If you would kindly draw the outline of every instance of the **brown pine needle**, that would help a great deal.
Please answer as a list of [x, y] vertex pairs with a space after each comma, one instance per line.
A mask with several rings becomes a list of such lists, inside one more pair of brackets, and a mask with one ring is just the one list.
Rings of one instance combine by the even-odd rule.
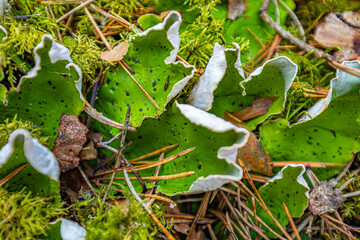
[[59, 23], [61, 21], [65, 19], [70, 15], [83, 8], [85, 9], [87, 9], [83, 7], [85, 7], [94, 1], [96, 0], [88, 0], [84, 2], [83, 3], [76, 7], [71, 10], [55, 21], [55, 23]]
[[[53, 19], [55, 19], [55, 16], [53, 11], [50, 5], [46, 6], [48, 7], [50, 14]], [[57, 31], [58, 38], [60, 42], [63, 42], [63, 40], [59, 29], [57, 27], [56, 31]]]
[[288, 208], [284, 202], [282, 203], [287, 216], [289, 220], [291, 226], [295, 234], [297, 239], [300, 240], [301, 240], [301, 238], [296, 228], [296, 226], [290, 213], [288, 209]]
[[337, 230], [341, 232], [347, 236], [351, 239], [357, 239], [355, 238], [347, 232], [342, 229], [341, 228], [337, 226], [333, 223], [330, 221], [326, 219], [325, 222], [329, 224], [329, 225], [333, 227]]
[[82, 1], [70, 0], [68, 1], [37, 1], [37, 3], [44, 4], [60, 5], [67, 4], [80, 4], [81, 2]]
[[171, 145], [161, 148], [150, 153], [146, 154], [134, 159], [129, 160], [130, 163], [133, 163], [139, 160], [150, 157], [154, 156], [171, 149], [176, 147], [180, 144], [174, 144], [172, 145]]
[[[160, 165], [164, 164], [182, 156], [196, 149], [195, 148], [195, 147], [184, 150], [184, 151], [181, 152], [167, 158], [152, 163], [134, 167], [137, 171], [138, 171], [154, 167]], [[108, 171], [93, 175], [92, 177], [96, 177], [104, 175], [110, 174], [114, 171], [112, 170]], [[119, 169], [115, 172], [122, 172], [122, 169]], [[131, 169], [129, 168], [126, 169], [131, 172]]]
[[318, 94], [304, 93], [305, 98], [306, 97], [317, 98], [323, 98], [327, 96], [328, 95]]
[[[269, 180], [271, 179], [271, 178], [264, 176], [254, 174], [250, 174], [251, 177], [253, 181], [258, 182], [265, 183]], [[247, 176], [243, 176], [243, 179], [247, 179]]]
[[271, 60], [271, 58], [275, 51], [277, 47], [280, 43], [282, 40], [282, 39], [278, 33], [274, 38], [271, 45], [270, 46], [267, 56], [264, 60], [264, 62], [268, 61], [270, 58]]
[[261, 48], [265, 49], [266, 48], [262, 41], [248, 28], [247, 29], [247, 30], [253, 37], [258, 43], [261, 47]]
[[248, 178], [248, 181], [253, 189], [255, 193], [258, 198], [259, 199], [255, 198], [260, 204], [263, 208], [268, 214], [272, 219], [287, 239], [291, 240], [291, 237], [273, 215], [266, 205], [258, 191], [248, 171], [243, 162], [239, 158], [239, 164], [242, 168], [245, 174]]
[[[115, 22], [115, 20], [111, 20], [113, 21], [110, 21], [108, 25], [102, 30], [102, 33], [105, 34]], [[99, 40], [100, 39], [100, 35], [99, 35], [95, 37], [95, 40]]]
[[346, 227], [356, 232], [360, 233], [360, 229], [355, 228], [338, 220], [332, 217], [327, 214], [322, 214], [321, 216], [325, 217], [334, 222], [341, 225]]
[[128, 30], [133, 31], [133, 29], [129, 27], [130, 25], [131, 24], [122, 18], [118, 16], [115, 16], [107, 12], [95, 5], [96, 4], [91, 3], [89, 6], [96, 11], [102, 15], [110, 19], [112, 19], [116, 21], [120, 24], [127, 28]]
[[278, 162], [269, 162], [269, 165], [272, 167], [283, 167], [289, 164], [301, 164], [303, 165], [307, 168], [319, 168], [334, 167], [345, 166], [346, 164], [327, 163], [325, 162], [314, 162], [290, 161], [280, 161]]
[[18, 173], [28, 164], [26, 163], [24, 164], [12, 172], [4, 178], [0, 180], [0, 187], [4, 185], [7, 182]]
[[[195, 172], [193, 171], [187, 171], [189, 172], [185, 172], [177, 174], [168, 175], [158, 176], [154, 176], [142, 177], [142, 180], [147, 181], [158, 181], [174, 179], [185, 177], [195, 174]], [[95, 180], [101, 181], [106, 180], [110, 180], [110, 178], [109, 177], [105, 177], [103, 178], [99, 178]], [[115, 177], [114, 180], [124, 180], [124, 177]], [[137, 180], [137, 178], [135, 177], [130, 177], [130, 180]]]

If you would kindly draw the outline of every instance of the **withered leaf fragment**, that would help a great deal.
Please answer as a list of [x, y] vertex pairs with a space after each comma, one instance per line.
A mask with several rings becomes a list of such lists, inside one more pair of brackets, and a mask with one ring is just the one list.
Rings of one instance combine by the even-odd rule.
[[266, 113], [268, 110], [273, 104], [273, 102], [279, 97], [261, 97], [254, 100], [252, 106], [246, 107], [243, 109], [239, 111], [230, 111], [231, 114], [235, 117], [242, 121], [245, 121], [262, 115]]
[[230, 122], [239, 127], [242, 127], [248, 129], [250, 133], [247, 143], [243, 147], [238, 149], [237, 160], [239, 165], [239, 159], [246, 165], [247, 170], [261, 173], [265, 175], [271, 176], [273, 175], [271, 166], [268, 164], [271, 160], [270, 155], [262, 147], [260, 143], [254, 133], [249, 130], [246, 124], [237, 118], [232, 115], [228, 112], [225, 112], [223, 116], [225, 120]]
[[242, 0], [229, 0], [228, 7], [229, 8], [228, 13], [228, 19], [232, 20], [233, 21], [235, 20], [243, 14], [246, 9], [248, 5], [247, 3]]
[[53, 149], [53, 152], [56, 158], [57, 158], [61, 161], [59, 162], [61, 171], [64, 172], [74, 168], [78, 166], [80, 158], [78, 156], [83, 146], [86, 141], [86, 134], [88, 130], [87, 127], [80, 122], [77, 116], [64, 114], [60, 117], [60, 125], [58, 131], [58, 135], [55, 141], [55, 145]]
[[109, 62], [114, 62], [122, 60], [125, 55], [127, 54], [130, 44], [126, 41], [122, 42], [118, 45], [113, 48], [113, 49], [109, 51], [101, 52], [101, 58], [106, 61]]

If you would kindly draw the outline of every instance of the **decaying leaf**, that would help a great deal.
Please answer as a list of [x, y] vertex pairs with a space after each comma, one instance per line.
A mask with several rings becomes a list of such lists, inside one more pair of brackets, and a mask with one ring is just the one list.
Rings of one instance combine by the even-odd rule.
[[252, 102], [252, 106], [250, 106], [246, 107], [239, 111], [229, 111], [232, 115], [239, 119], [239, 120], [244, 121], [254, 118], [258, 117], [267, 113], [268, 109], [272, 106], [274, 101], [280, 97], [259, 97], [261, 98], [257, 98]]
[[[335, 46], [342, 48], [340, 61], [343, 60], [353, 60], [357, 58], [360, 53], [360, 13], [348, 11], [349, 12], [335, 13], [329, 13], [318, 25], [315, 30], [314, 36], [314, 40], [320, 44], [323, 48], [329, 48]], [[339, 55], [340, 53], [336, 54]]]
[[60, 167], [63, 172], [67, 171], [78, 166], [80, 158], [78, 156], [83, 146], [86, 141], [86, 134], [88, 130], [86, 126], [82, 124], [79, 120], [75, 115], [71, 115], [63, 114], [60, 119], [60, 125], [58, 131], [58, 136], [55, 142], [53, 150], [54, 155], [60, 160]]
[[122, 42], [116, 46], [111, 50], [103, 52], [102, 51], [100, 57], [104, 60], [108, 62], [114, 62], [122, 60], [123, 58], [127, 53], [130, 45], [128, 42], [129, 41], [124, 41]]
[[255, 134], [248, 129], [247, 125], [227, 112], [222, 116], [225, 120], [230, 122], [239, 127], [242, 127], [249, 130], [250, 135], [248, 141], [243, 147], [238, 149], [237, 160], [238, 165], [240, 159], [249, 171], [259, 172], [260, 173], [271, 176], [273, 175], [271, 166], [268, 164], [271, 160], [270, 155], [262, 147]]
[[94, 143], [93, 141], [89, 141], [89, 143], [85, 146], [82, 149], [79, 156], [80, 158], [80, 160], [87, 160], [96, 159], [97, 155], [97, 151], [94, 145]]

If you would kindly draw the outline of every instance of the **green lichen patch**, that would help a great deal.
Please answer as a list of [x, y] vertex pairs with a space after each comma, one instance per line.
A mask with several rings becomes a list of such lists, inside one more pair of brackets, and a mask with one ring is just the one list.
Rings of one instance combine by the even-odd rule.
[[[289, 209], [290, 215], [294, 218], [298, 218], [302, 216], [308, 205], [308, 194], [309, 188], [303, 176], [305, 172], [305, 167], [302, 165], [289, 164], [282, 169], [279, 173], [258, 190], [258, 191], [267, 207], [268, 207], [273, 215], [285, 229], [289, 221], [283, 206], [284, 202]], [[256, 211], [258, 216], [265, 221], [267, 225], [281, 235], [283, 234], [278, 228], [276, 224], [265, 210], [256, 202]], [[263, 228], [267, 236], [273, 238], [277, 237], [264, 227]], [[252, 209], [252, 202], [250, 198], [246, 204]]]
[[[261, 137], [260, 141], [264, 149], [269, 152], [273, 161], [305, 161], [314, 162], [347, 163], [351, 158], [353, 153], [360, 150], [359, 132], [359, 116], [360, 100], [359, 87], [360, 79], [344, 72], [338, 70], [337, 77], [331, 81], [331, 87], [328, 96], [320, 101], [307, 111], [312, 119], [307, 116], [303, 117], [300, 121], [290, 127], [287, 120], [281, 119], [264, 123], [260, 129], [261, 133]], [[340, 167], [314, 170], [320, 179], [327, 179], [340, 171]], [[360, 64], [356, 61], [343, 63], [347, 66], [360, 69]]]
[[42, 129], [45, 135], [49, 137], [49, 147], [52, 148], [53, 142], [56, 138], [60, 122], [59, 118], [64, 113], [71, 115], [77, 115], [82, 111], [84, 103], [82, 99], [81, 88], [81, 73], [78, 67], [72, 63], [68, 49], [61, 45], [54, 42], [53, 38], [48, 35], [43, 35], [41, 43], [34, 49], [36, 64], [26, 75], [22, 77], [16, 89], [12, 89], [6, 93], [4, 103], [0, 103], [0, 111], [4, 113], [0, 117], [0, 122], [17, 115], [22, 121], [30, 121]]
[[236, 49], [225, 49], [219, 45], [215, 44], [212, 58], [211, 58], [203, 76], [199, 78], [199, 82], [193, 89], [189, 97], [189, 103], [204, 110], [208, 110], [216, 115], [221, 117], [225, 111], [240, 111], [246, 107], [251, 106], [254, 100], [261, 97], [272, 97], [276, 99], [266, 113], [253, 119], [248, 120], [246, 123], [251, 130], [255, 129], [258, 124], [262, 122], [271, 115], [282, 113], [286, 99], [286, 94], [292, 83], [297, 73], [297, 66], [289, 59], [285, 57], [279, 57], [266, 62], [252, 73], [244, 80], [244, 76], [240, 60], [240, 48], [235, 43]]
[[[135, 127], [140, 126], [144, 118], [159, 116], [164, 111], [166, 106], [182, 89], [193, 74], [194, 70], [194, 66], [186, 66], [182, 63], [175, 61], [176, 56], [179, 45], [178, 29], [182, 20], [178, 13], [172, 12], [165, 18], [164, 22], [153, 27], [142, 33], [137, 35], [131, 40], [127, 55], [123, 59], [134, 71], [134, 77], [158, 105], [160, 109], [155, 107], [125, 70], [119, 66], [116, 70], [108, 72], [104, 80], [104, 84], [100, 89], [98, 95], [98, 99], [95, 104], [95, 108], [109, 118], [121, 123], [124, 123], [127, 106], [131, 106], [131, 110], [130, 124]], [[95, 127], [106, 136], [109, 136], [110, 129], [105, 126], [99, 124]]]
[[[195, 171], [193, 175], [176, 179], [157, 182], [159, 191], [169, 195], [190, 193], [194, 193], [213, 190], [225, 183], [241, 179], [242, 175], [242, 169], [235, 162], [238, 148], [243, 146], [246, 142], [248, 137], [248, 133], [245, 129], [239, 128], [213, 115], [189, 105], [176, 103], [159, 117], [159, 119], [149, 119], [145, 120], [142, 126], [134, 133], [128, 133], [128, 140], [135, 142], [128, 148], [126, 153], [129, 159], [134, 158], [158, 149], [164, 147], [175, 144], [180, 144], [177, 148], [170, 150], [166, 153], [165, 157], [169, 157], [182, 151], [195, 147], [195, 150], [162, 166], [159, 175], [168, 175], [190, 171]], [[153, 176], [156, 168], [152, 168], [140, 172], [142, 176]], [[159, 160], [157, 156], [150, 160]]]
[[16, 129], [10, 136], [7, 144], [0, 149], [0, 179], [3, 179], [15, 170], [26, 164], [25, 168], [24, 168], [7, 182], [5, 188], [11, 191], [19, 191], [25, 186], [29, 190], [35, 194], [44, 197], [53, 197], [55, 201], [60, 201], [59, 188], [59, 182], [60, 170], [58, 162], [50, 150], [39, 143], [36, 139], [32, 138], [29, 132], [23, 129]]

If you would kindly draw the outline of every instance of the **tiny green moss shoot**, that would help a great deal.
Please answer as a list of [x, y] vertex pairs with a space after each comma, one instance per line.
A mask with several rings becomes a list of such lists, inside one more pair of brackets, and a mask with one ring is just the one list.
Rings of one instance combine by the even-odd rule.
[[66, 214], [67, 212], [62, 203], [55, 203], [50, 201], [52, 200], [39, 197], [33, 196], [31, 192], [27, 192], [25, 188], [18, 192], [9, 192], [0, 187], [0, 238], [8, 240], [17, 239], [34, 239], [40, 235], [46, 235], [46, 231], [51, 228], [49, 225], [52, 219], [62, 214]]

